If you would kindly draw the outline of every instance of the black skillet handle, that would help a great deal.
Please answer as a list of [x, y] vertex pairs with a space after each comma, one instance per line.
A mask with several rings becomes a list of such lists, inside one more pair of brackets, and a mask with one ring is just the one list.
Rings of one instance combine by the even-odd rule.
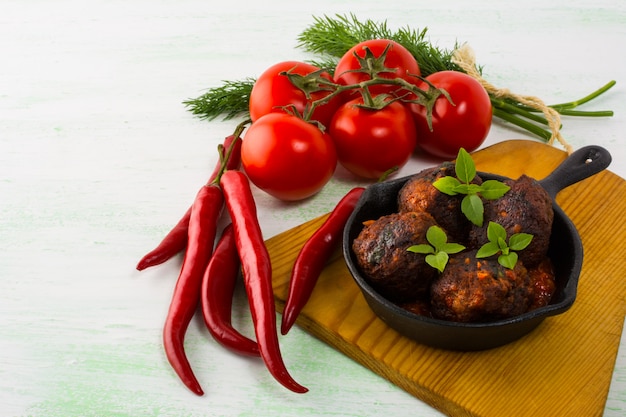
[[600, 172], [610, 165], [612, 158], [610, 154], [607, 150], [599, 146], [591, 145], [580, 148], [570, 155], [550, 174], [539, 182], [552, 198], [555, 198], [557, 193], [563, 189]]

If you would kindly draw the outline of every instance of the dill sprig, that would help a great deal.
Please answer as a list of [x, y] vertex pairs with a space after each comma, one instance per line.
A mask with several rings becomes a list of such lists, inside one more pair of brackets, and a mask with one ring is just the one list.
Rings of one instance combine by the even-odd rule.
[[452, 51], [436, 47], [427, 38], [427, 28], [420, 30], [402, 27], [394, 31], [389, 28], [386, 21], [378, 22], [369, 19], [361, 21], [353, 14], [348, 16], [338, 15], [334, 17], [314, 17], [314, 22], [297, 37], [297, 46], [306, 51], [326, 57], [326, 65], [335, 62], [357, 43], [373, 39], [387, 39], [396, 41], [409, 50], [419, 63], [421, 72], [424, 77], [436, 72], [444, 70], [451, 70], [460, 71], [459, 67], [452, 62]]
[[297, 38], [298, 46], [309, 52], [316, 54], [340, 58], [349, 49], [356, 44], [364, 40], [373, 39], [387, 39], [391, 34], [386, 22], [378, 23], [368, 19], [360, 23], [352, 13], [349, 18], [345, 16], [337, 15], [334, 18], [326, 16], [322, 17], [313, 17], [314, 21], [312, 25], [303, 31]]
[[221, 116], [225, 121], [240, 116], [245, 117], [249, 117], [249, 99], [252, 88], [256, 80], [249, 77], [242, 80], [230, 81], [223, 81], [223, 85], [212, 88], [197, 98], [189, 99], [183, 102], [193, 114], [203, 119], [213, 120]]

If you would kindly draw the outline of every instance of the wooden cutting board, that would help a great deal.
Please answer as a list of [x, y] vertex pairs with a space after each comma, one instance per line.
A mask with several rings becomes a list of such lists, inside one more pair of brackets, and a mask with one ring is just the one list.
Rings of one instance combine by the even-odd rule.
[[[427, 347], [401, 336], [377, 318], [369, 308], [348, 271], [340, 252], [336, 252], [324, 271], [311, 298], [299, 317], [298, 324], [307, 331], [418, 398], [451, 416], [551, 416], [602, 416], [620, 341], [626, 308], [626, 231], [624, 227], [624, 214], [626, 210], [626, 181], [608, 170], [560, 191], [556, 200], [579, 229], [585, 252], [577, 299], [571, 309], [559, 316], [548, 318], [532, 333], [509, 345], [481, 352], [454, 352]], [[516, 178], [523, 172], [537, 179], [545, 178], [566, 156], [565, 152], [539, 142], [524, 140], [511, 140], [494, 145], [472, 155], [479, 170]], [[282, 311], [287, 293], [291, 268], [300, 248], [327, 216], [323, 216], [267, 240], [274, 270], [274, 288], [278, 312]]]

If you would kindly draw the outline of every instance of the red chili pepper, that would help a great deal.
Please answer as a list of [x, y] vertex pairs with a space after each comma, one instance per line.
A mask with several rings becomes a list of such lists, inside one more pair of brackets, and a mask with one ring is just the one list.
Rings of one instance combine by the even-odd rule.
[[187, 232], [191, 210], [191, 206], [178, 222], [168, 233], [159, 244], [158, 246], [144, 256], [137, 264], [136, 269], [140, 271], [149, 267], [163, 263], [183, 250], [184, 250], [187, 244]]
[[240, 267], [240, 261], [235, 239], [232, 223], [229, 223], [224, 229], [220, 238], [215, 247], [213, 254], [204, 274], [201, 293], [201, 302], [203, 317], [208, 330], [221, 345], [238, 353], [254, 356], [259, 356], [259, 349], [256, 342], [238, 332], [232, 325], [231, 319], [232, 309], [232, 299]]
[[262, 235], [262, 231], [258, 222], [256, 207], [248, 178], [241, 171], [227, 171], [221, 176], [220, 183], [223, 191], [226, 204], [232, 221], [238, 250], [242, 265], [245, 285], [248, 296], [257, 341], [261, 355], [268, 369], [275, 379], [288, 389], [298, 393], [304, 393], [309, 390], [295, 381], [288, 372], [282, 358], [278, 341], [278, 335], [276, 325], [276, 315], [272, 284], [272, 269], [270, 257]]
[[341, 240], [344, 227], [349, 217], [353, 211], [364, 189], [363, 187], [356, 187], [349, 191], [338, 203], [325, 221], [320, 227], [305, 243], [297, 257], [291, 274], [289, 291], [282, 317], [281, 332], [284, 336], [293, 325], [302, 309], [309, 299], [317, 281], [325, 265]]
[[223, 195], [217, 184], [204, 185], [197, 195], [192, 206], [188, 231], [188, 242], [180, 274], [177, 281], [165, 323], [163, 334], [164, 347], [168, 360], [182, 381], [190, 390], [198, 395], [203, 395], [203, 391], [192, 370], [184, 350], [184, 340], [186, 331], [199, 303], [203, 276], [211, 256], [216, 235], [217, 221], [223, 209], [224, 203]]
[[[191, 206], [178, 222], [155, 248], [141, 258], [136, 267], [137, 270], [142, 270], [165, 262], [185, 249], [188, 241], [188, 235], [187, 231], [191, 212]], [[241, 140], [235, 140], [236, 135], [226, 137], [220, 150], [220, 159], [216, 165], [212, 174], [206, 184], [211, 184], [216, 179], [222, 168], [222, 160], [225, 156], [223, 150], [228, 150], [232, 145], [232, 149], [227, 164], [227, 169], [238, 169], [241, 161]]]

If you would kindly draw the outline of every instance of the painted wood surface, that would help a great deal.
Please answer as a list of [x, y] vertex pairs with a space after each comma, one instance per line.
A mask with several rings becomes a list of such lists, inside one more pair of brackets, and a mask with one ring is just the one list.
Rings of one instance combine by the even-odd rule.
[[[205, 121], [191, 115], [181, 102], [225, 81], [255, 76], [277, 61], [310, 57], [297, 47], [297, 35], [312, 22], [312, 16], [352, 12], [361, 18], [386, 19], [391, 26], [428, 27], [432, 43], [451, 49], [457, 41], [471, 44], [487, 78], [493, 83], [521, 93], [541, 96], [548, 104], [578, 99], [614, 78], [619, 84], [587, 109], [614, 109], [613, 119], [564, 119], [563, 135], [576, 147], [594, 143], [607, 147], [615, 159], [609, 170], [626, 178], [625, 62], [617, 47], [626, 43], [626, 7], [622, 2], [573, 0], [508, 2], [446, 0], [435, 2], [354, 0], [303, 2], [234, 0], [220, 3], [194, 0], [88, 0], [2, 0], [0, 10], [0, 415], [13, 417], [86, 416], [379, 416], [442, 416], [440, 412], [298, 327], [280, 340], [286, 364], [297, 380], [311, 389], [306, 395], [294, 395], [275, 382], [260, 362], [228, 353], [211, 339], [199, 319], [192, 323], [185, 341], [190, 360], [207, 394], [196, 398], [181, 385], [166, 361], [161, 344], [162, 325], [180, 265], [180, 258], [141, 273], [133, 268], [140, 257], [155, 245], [184, 212], [216, 163], [216, 145], [235, 128], [236, 121]], [[284, 204], [255, 189], [263, 233], [268, 239], [328, 212], [347, 190], [360, 183], [341, 170], [321, 193], [304, 202]], [[611, 417], [626, 414], [626, 355], [623, 340], [614, 364], [604, 415]], [[237, 289], [233, 322], [249, 335], [252, 331], [244, 292]], [[499, 121], [492, 128], [484, 147], [511, 138], [531, 138]], [[434, 164], [434, 160], [417, 156], [397, 174], [404, 175]], [[623, 220], [615, 219], [615, 229], [623, 229]]]

